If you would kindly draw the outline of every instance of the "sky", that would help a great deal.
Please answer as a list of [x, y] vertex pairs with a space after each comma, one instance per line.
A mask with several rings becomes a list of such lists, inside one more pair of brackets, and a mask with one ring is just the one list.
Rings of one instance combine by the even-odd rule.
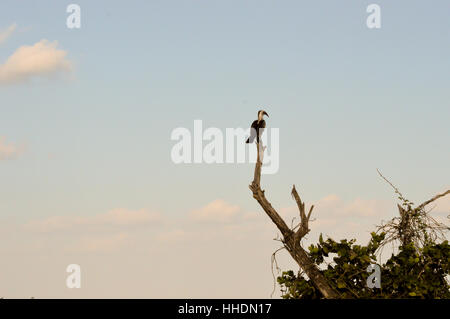
[[[248, 186], [254, 176], [252, 163], [175, 164], [171, 157], [173, 129], [181, 127], [193, 132], [194, 120], [202, 120], [204, 128], [248, 128], [261, 108], [268, 112], [267, 129], [279, 128], [279, 169], [275, 174], [263, 175], [262, 184], [267, 196], [289, 225], [297, 214], [290, 192], [294, 183], [307, 205], [315, 205], [311, 230], [303, 245], [316, 241], [320, 233], [335, 238], [355, 238], [364, 245], [377, 224], [396, 215], [396, 198], [391, 187], [378, 176], [377, 168], [417, 205], [450, 187], [450, 122], [450, 3], [446, 1], [345, 1], [269, 1], [265, 0], [197, 1], [5, 1], [0, 2], [0, 255], [0, 296], [7, 298], [270, 298], [274, 287], [270, 255], [280, 247], [275, 227], [253, 198]], [[66, 266], [75, 263], [81, 266], [81, 289], [66, 287]], [[367, 28], [367, 5], [374, 3], [381, 7], [381, 28]], [[68, 28], [66, 7], [75, 2], [81, 9], [81, 28]], [[437, 201], [432, 213], [443, 219], [450, 213], [449, 198]], [[283, 250], [277, 256], [280, 269], [298, 269]], [[280, 296], [277, 286], [273, 297]]]

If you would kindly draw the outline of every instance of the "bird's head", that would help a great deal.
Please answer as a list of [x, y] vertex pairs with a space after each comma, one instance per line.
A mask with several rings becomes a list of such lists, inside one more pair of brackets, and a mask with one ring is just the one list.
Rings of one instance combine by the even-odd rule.
[[262, 120], [264, 115], [268, 116], [269, 118], [269, 115], [263, 110], [259, 110], [258, 113], [258, 121], [261, 121]]

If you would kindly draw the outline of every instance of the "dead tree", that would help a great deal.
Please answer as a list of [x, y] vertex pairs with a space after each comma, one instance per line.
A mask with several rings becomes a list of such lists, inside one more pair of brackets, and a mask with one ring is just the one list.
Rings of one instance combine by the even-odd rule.
[[398, 242], [402, 247], [412, 243], [417, 248], [423, 246], [430, 241], [435, 242], [437, 239], [444, 240], [445, 236], [444, 232], [450, 230], [450, 228], [445, 224], [437, 221], [425, 210], [426, 206], [440, 198], [450, 194], [450, 190], [437, 195], [414, 208], [414, 203], [405, 198], [396, 186], [395, 186], [377, 170], [379, 175], [393, 188], [399, 199], [402, 203], [397, 205], [399, 212], [399, 217], [396, 217], [384, 224], [377, 227], [377, 233], [386, 233], [386, 237], [383, 242], [382, 246], [392, 242]]
[[254, 179], [249, 187], [253, 194], [253, 196], [280, 231], [282, 235], [282, 241], [286, 249], [318, 290], [320, 291], [324, 298], [333, 299], [339, 298], [339, 294], [332, 288], [315, 263], [311, 259], [308, 254], [303, 248], [300, 243], [303, 237], [310, 231], [309, 226], [310, 217], [314, 206], [310, 208], [308, 214], [306, 214], [305, 206], [297, 192], [294, 185], [291, 193], [297, 204], [300, 216], [300, 223], [297, 230], [290, 229], [278, 213], [272, 206], [265, 196], [265, 191], [261, 189], [260, 185], [261, 175], [262, 159], [265, 148], [261, 145], [257, 144], [257, 160], [254, 173]]

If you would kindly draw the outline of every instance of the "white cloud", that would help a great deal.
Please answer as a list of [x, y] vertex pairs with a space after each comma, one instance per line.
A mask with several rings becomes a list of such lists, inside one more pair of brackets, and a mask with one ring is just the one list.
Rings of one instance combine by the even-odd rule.
[[24, 82], [36, 77], [49, 76], [61, 73], [62, 72], [68, 72], [72, 70], [72, 63], [66, 58], [67, 52], [57, 48], [57, 41], [51, 42], [44, 39], [31, 46], [21, 46], [8, 58], [4, 64], [0, 65], [0, 83], [10, 84]]
[[98, 215], [96, 219], [98, 223], [107, 223], [119, 225], [128, 225], [146, 223], [160, 221], [161, 217], [159, 213], [151, 213], [144, 209], [133, 211], [121, 208], [112, 210], [107, 213], [102, 215]]
[[202, 221], [224, 222], [231, 221], [240, 211], [239, 206], [230, 204], [220, 199], [214, 201], [199, 209], [195, 210], [190, 213], [190, 217], [195, 220]]
[[370, 199], [365, 199], [357, 198], [351, 201], [346, 202], [338, 196], [334, 194], [331, 194], [319, 200], [315, 205], [315, 211], [322, 213], [336, 216], [361, 217], [377, 217], [375, 216], [383, 217], [388, 215], [386, 213], [391, 211], [395, 207], [395, 203], [388, 203], [385, 201]]
[[22, 149], [14, 144], [11, 143], [7, 144], [6, 142], [6, 138], [1, 136], [0, 137], [0, 160], [13, 159], [17, 157], [22, 151]]
[[7, 40], [12, 34], [15, 30], [16, 30], [17, 26], [15, 23], [3, 30], [0, 30], [0, 44], [1, 44], [7, 41]]
[[192, 234], [189, 233], [181, 229], [176, 229], [167, 231], [159, 233], [155, 236], [156, 240], [165, 243], [183, 242], [188, 239], [192, 238]]
[[[153, 219], [148, 217], [149, 212], [142, 210], [129, 214], [127, 210], [116, 210], [91, 217], [73, 218], [57, 217], [44, 223], [34, 225], [49, 230], [57, 228], [65, 231], [51, 233], [36, 233], [13, 228], [0, 223], [0, 253], [6, 257], [3, 271], [7, 279], [4, 285], [9, 297], [14, 296], [17, 279], [28, 273], [26, 266], [32, 263], [42, 274], [48, 268], [48, 276], [30, 276], [20, 294], [24, 297], [28, 293], [37, 297], [56, 296], [73, 298], [73, 292], [68, 293], [63, 284], [60, 291], [48, 282], [54, 279], [54, 273], [65, 269], [67, 260], [74, 261], [89, 271], [89, 284], [80, 293], [80, 297], [105, 298], [123, 297], [144, 298], [183, 298], [187, 296], [201, 298], [210, 297], [269, 298], [273, 288], [271, 256], [282, 244], [273, 240], [279, 232], [257, 203], [252, 201], [253, 210], [249, 211], [222, 200], [215, 200], [189, 214], [189, 218], [173, 217], [169, 222], [157, 223], [158, 227], [152, 227], [128, 228], [122, 225], [135, 225]], [[317, 242], [319, 234], [329, 235], [336, 240], [344, 238], [356, 238], [359, 244], [365, 244], [374, 228], [372, 224], [381, 222], [383, 211], [373, 215], [374, 208], [384, 203], [377, 200], [375, 205], [371, 200], [345, 200], [333, 194], [315, 202], [307, 200], [308, 208], [311, 203], [317, 205], [313, 214], [314, 221], [310, 223], [311, 233], [303, 240], [303, 248]], [[282, 250], [277, 255], [278, 266], [284, 270], [291, 269], [295, 271], [298, 267], [286, 251]], [[276, 207], [290, 227], [292, 217], [298, 217], [298, 211], [293, 201], [293, 206], [286, 209]], [[387, 201], [388, 209], [384, 214], [390, 215], [396, 211], [395, 202]], [[198, 220], [223, 220], [232, 222], [203, 223]], [[84, 227], [88, 225], [120, 225], [120, 227]], [[249, 283], [237, 292], [235, 286], [244, 281]], [[363, 206], [365, 202], [373, 206], [366, 211]], [[66, 231], [73, 228], [84, 231], [80, 232]], [[243, 265], [252, 272], [242, 272]], [[154, 276], [168, 272], [171, 276]], [[207, 279], [199, 282], [199, 276]], [[277, 286], [275, 296], [279, 296]]]
[[150, 212], [144, 209], [134, 211], [120, 208], [109, 211], [109, 212], [92, 216], [54, 216], [43, 220], [31, 221], [25, 225], [25, 229], [41, 232], [49, 232], [53, 231], [74, 229], [81, 226], [128, 226], [146, 224], [160, 221], [161, 217], [159, 213]]
[[72, 246], [67, 250], [77, 252], [92, 252], [96, 253], [101, 252], [111, 252], [116, 251], [125, 246], [129, 241], [129, 234], [122, 232], [116, 234], [105, 236], [94, 236], [82, 237], [79, 242]]

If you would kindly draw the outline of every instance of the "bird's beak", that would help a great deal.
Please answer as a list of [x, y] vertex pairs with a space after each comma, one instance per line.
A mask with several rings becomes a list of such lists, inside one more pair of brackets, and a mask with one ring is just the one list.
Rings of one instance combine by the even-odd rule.
[[266, 115], [268, 118], [269, 116], [264, 110], [263, 115]]

